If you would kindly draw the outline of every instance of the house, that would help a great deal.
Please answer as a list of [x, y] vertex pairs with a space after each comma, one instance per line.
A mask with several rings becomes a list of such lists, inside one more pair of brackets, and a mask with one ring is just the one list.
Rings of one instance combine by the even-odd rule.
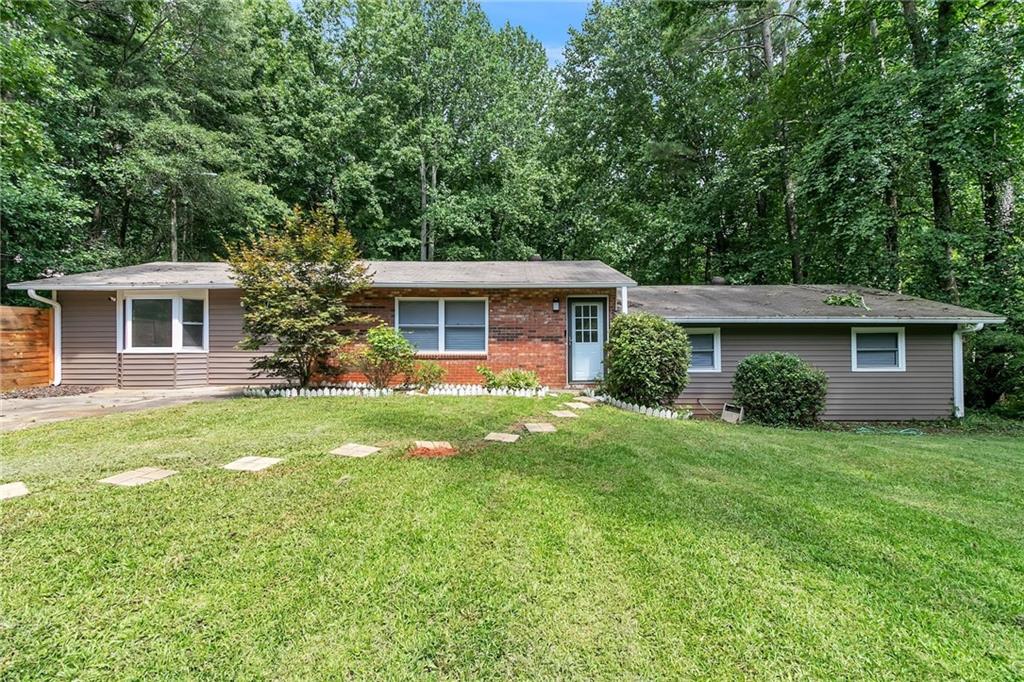
[[[372, 287], [352, 299], [351, 307], [394, 325], [418, 348], [418, 356], [444, 364], [451, 383], [479, 383], [476, 365], [532, 369], [546, 386], [590, 385], [601, 377], [609, 318], [618, 312], [648, 311], [687, 328], [693, 349], [690, 385], [679, 399], [699, 416], [717, 413], [731, 394], [731, 380], [737, 363], [749, 354], [773, 350], [797, 353], [829, 374], [830, 386], [825, 418], [837, 420], [933, 419], [963, 413], [962, 334], [1005, 320], [997, 315], [879, 290], [828, 286], [694, 286], [640, 287], [631, 279], [599, 261], [422, 262], [366, 261]], [[10, 284], [55, 308], [55, 382], [135, 388], [274, 383], [276, 379], [252, 376], [249, 367], [256, 354], [235, 347], [242, 337], [241, 296], [225, 263], [155, 263]], [[824, 301], [833, 293], [862, 295], [862, 306], [830, 305]], [[36, 290], [52, 290], [52, 298], [42, 297]]]

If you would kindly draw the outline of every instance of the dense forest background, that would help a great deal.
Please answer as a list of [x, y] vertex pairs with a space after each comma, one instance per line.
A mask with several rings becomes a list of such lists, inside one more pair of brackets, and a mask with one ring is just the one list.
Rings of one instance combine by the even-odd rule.
[[0, 47], [2, 282], [161, 259], [204, 260], [223, 255], [224, 246], [279, 223], [290, 207], [322, 207], [353, 232], [365, 257], [404, 259], [600, 258], [645, 283], [701, 283], [718, 274], [735, 283], [833, 282], [872, 285], [1006, 313], [1012, 330], [1024, 331], [1024, 229], [1016, 200], [1024, 186], [1024, 3], [993, 0], [779, 0], [685, 3], [620, 0], [593, 4], [558, 67], [550, 68], [541, 45], [517, 27], [492, 28], [478, 4], [451, 0], [305, 0], [299, 10], [283, 0], [1, 0], [3, 26]]

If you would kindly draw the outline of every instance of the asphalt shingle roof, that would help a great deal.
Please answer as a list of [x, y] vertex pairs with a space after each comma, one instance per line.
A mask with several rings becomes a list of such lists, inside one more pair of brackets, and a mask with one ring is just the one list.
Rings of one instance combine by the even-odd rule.
[[[1005, 320], [1002, 316], [898, 293], [864, 287], [840, 285], [680, 285], [676, 286], [639, 286], [629, 291], [629, 307], [631, 312], [646, 311], [674, 320], [697, 322], [746, 322], [799, 321], [816, 322], [901, 320], [956, 322], [999, 322]], [[825, 299], [831, 294], [857, 293], [863, 297], [866, 308], [826, 304]]]
[[[365, 261], [376, 287], [417, 288], [585, 288], [635, 286], [636, 282], [600, 261], [489, 261], [475, 262]], [[154, 262], [145, 264], [8, 284], [10, 289], [71, 290], [96, 290], [182, 288], [234, 288], [229, 264], [202, 262]]]

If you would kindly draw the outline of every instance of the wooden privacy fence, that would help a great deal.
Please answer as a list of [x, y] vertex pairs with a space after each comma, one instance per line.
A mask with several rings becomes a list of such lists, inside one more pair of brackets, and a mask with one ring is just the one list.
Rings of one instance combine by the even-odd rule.
[[52, 380], [53, 364], [52, 308], [0, 306], [0, 391], [48, 384]]

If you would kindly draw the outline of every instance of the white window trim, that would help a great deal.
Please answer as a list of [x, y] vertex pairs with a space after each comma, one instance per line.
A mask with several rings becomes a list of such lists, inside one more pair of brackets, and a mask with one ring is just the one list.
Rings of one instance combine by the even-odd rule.
[[[399, 315], [400, 302], [406, 302], [427, 301], [438, 302], [438, 350], [416, 350], [416, 356], [487, 356], [489, 351], [489, 299], [485, 297], [396, 297], [394, 309], [394, 328], [401, 334]], [[445, 301], [461, 302], [484, 301], [484, 350], [457, 350], [451, 351], [445, 350]], [[433, 327], [433, 325], [418, 325], [425, 327]]]
[[[209, 345], [209, 298], [207, 289], [188, 290], [118, 290], [116, 298], [117, 312], [116, 316], [117, 350], [120, 354], [202, 353], [208, 353]], [[132, 301], [142, 299], [172, 299], [172, 345], [167, 347], [143, 347], [137, 348], [130, 346], [132, 327], [130, 310]], [[204, 305], [203, 344], [201, 348], [182, 346], [183, 337], [182, 302], [183, 298], [203, 300]]]
[[717, 327], [683, 327], [688, 336], [692, 333], [698, 335], [702, 334], [706, 335], [709, 334], [713, 335], [713, 367], [709, 368], [695, 368], [691, 366], [688, 370], [688, 373], [721, 373], [721, 329]]
[[[906, 372], [906, 352], [905, 327], [851, 327], [851, 372]], [[859, 367], [857, 361], [857, 336], [863, 333], [896, 333], [898, 342], [897, 351], [898, 366], [894, 367]]]

